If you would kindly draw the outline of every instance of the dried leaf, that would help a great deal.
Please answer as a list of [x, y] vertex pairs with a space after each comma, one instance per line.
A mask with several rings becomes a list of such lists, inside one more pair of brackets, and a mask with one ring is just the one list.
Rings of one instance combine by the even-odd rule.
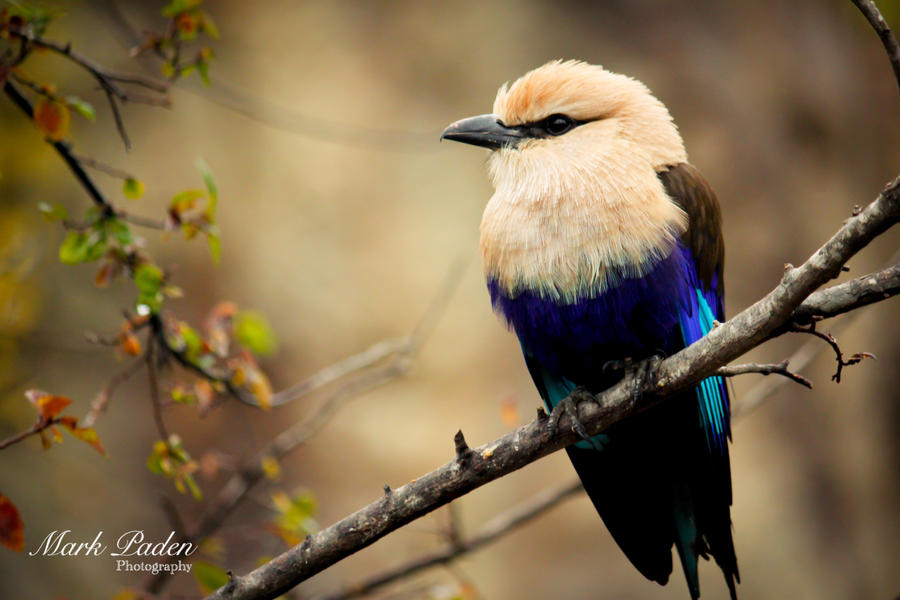
[[137, 356], [141, 354], [142, 349], [141, 344], [137, 337], [132, 333], [128, 332], [119, 335], [119, 347], [123, 353], [129, 356]]
[[118, 270], [116, 263], [106, 260], [101, 263], [94, 277], [94, 284], [99, 288], [103, 288], [107, 287], [114, 277]]
[[197, 399], [201, 411], [208, 410], [214, 400], [215, 394], [211, 384], [206, 379], [199, 379], [194, 384], [194, 393]]
[[62, 140], [67, 135], [69, 128], [70, 116], [70, 112], [67, 106], [60, 102], [42, 98], [35, 105], [33, 111], [33, 120], [41, 132], [49, 139], [54, 142]]
[[4, 495], [0, 493], [0, 543], [10, 549], [16, 552], [21, 552], [24, 548], [24, 525], [18, 510], [16, 506]]
[[36, 405], [41, 415], [47, 419], [53, 419], [73, 401], [65, 396], [56, 396], [47, 394], [40, 397], [36, 400]]

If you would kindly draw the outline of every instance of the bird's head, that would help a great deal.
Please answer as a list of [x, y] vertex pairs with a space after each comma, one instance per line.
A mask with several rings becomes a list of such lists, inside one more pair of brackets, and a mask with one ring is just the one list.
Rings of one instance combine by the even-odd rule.
[[639, 162], [652, 169], [686, 161], [683, 143], [666, 107], [639, 81], [582, 61], [552, 61], [527, 73], [509, 86], [505, 84], [498, 90], [492, 113], [463, 119], [452, 124], [442, 133], [442, 138], [492, 149], [491, 172], [496, 187], [509, 175], [520, 181], [523, 177], [546, 184], [558, 184], [570, 181], [576, 172], [584, 176], [604, 170], [601, 165]]
[[670, 199], [657, 175], [662, 170], [687, 161], [682, 140], [666, 108], [641, 82], [580, 61], [551, 61], [498, 90], [492, 113], [456, 121], [445, 130], [441, 137], [491, 149], [488, 165], [495, 192], [486, 206], [481, 225], [481, 249], [486, 276], [512, 297], [522, 289], [535, 290], [545, 296], [567, 300], [598, 293], [622, 274], [639, 275], [671, 251], [687, 224], [686, 214]]

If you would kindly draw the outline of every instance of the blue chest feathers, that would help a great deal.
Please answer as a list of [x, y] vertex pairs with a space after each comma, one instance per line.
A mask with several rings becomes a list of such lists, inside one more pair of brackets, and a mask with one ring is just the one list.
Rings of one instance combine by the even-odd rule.
[[514, 296], [506, 295], [495, 280], [488, 280], [488, 286], [494, 308], [505, 317], [520, 339], [524, 352], [543, 366], [549, 373], [595, 389], [605, 388], [611, 382], [602, 372], [603, 362], [629, 357], [637, 360], [653, 354], [671, 354], [685, 346], [680, 325], [681, 316], [695, 312], [696, 302], [694, 298], [697, 278], [689, 251], [678, 243], [669, 256], [660, 260], [643, 277], [619, 278], [617, 285], [567, 304], [541, 297], [536, 291], [523, 290]]

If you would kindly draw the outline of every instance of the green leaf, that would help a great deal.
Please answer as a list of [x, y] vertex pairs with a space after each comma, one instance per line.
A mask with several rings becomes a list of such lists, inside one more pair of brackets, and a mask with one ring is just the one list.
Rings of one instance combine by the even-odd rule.
[[201, 173], [210, 198], [213, 202], [217, 201], [218, 195], [217, 190], [217, 186], [215, 182], [210, 169], [208, 165], [202, 158], [198, 158], [196, 162], [196, 166]]
[[278, 348], [274, 333], [265, 317], [257, 311], [247, 310], [238, 312], [234, 318], [234, 334], [236, 339], [255, 354], [264, 355], [272, 354]]
[[170, 202], [170, 209], [175, 213], [180, 214], [191, 209], [195, 206], [197, 200], [204, 197], [206, 194], [203, 190], [195, 189], [190, 189], [181, 192], [175, 195]]
[[134, 282], [140, 292], [145, 293], [157, 293], [162, 285], [164, 278], [163, 272], [159, 267], [152, 263], [147, 262], [141, 264], [135, 269], [134, 276]]
[[101, 257], [105, 254], [107, 247], [105, 236], [100, 232], [94, 231], [89, 234], [80, 232], [69, 232], [60, 247], [59, 252], [59, 258], [62, 263], [67, 264], [75, 264], [92, 261]]
[[126, 198], [133, 200], [139, 199], [144, 193], [144, 185], [140, 180], [129, 177], [124, 180], [123, 185], [123, 193]]
[[206, 230], [208, 246], [214, 263], [218, 263], [220, 259], [221, 247], [220, 239], [218, 233], [218, 227], [214, 225], [210, 225]]
[[184, 352], [189, 360], [194, 361], [199, 355], [203, 346], [203, 340], [197, 332], [185, 322], [181, 322], [178, 327], [178, 331], [184, 343]]
[[228, 583], [229, 578], [226, 572], [220, 567], [204, 561], [195, 561], [193, 564], [193, 573], [200, 587], [203, 594], [210, 594]]
[[121, 247], [130, 246], [133, 242], [133, 237], [130, 228], [122, 220], [115, 218], [109, 218], [105, 223], [105, 230], [107, 235], [112, 237]]
[[201, 0], [173, 0], [163, 8], [161, 13], [163, 17], [172, 18], [178, 16], [178, 14], [196, 7], [201, 3]]
[[143, 304], [147, 306], [151, 312], [156, 313], [160, 310], [163, 299], [161, 288], [164, 282], [164, 275], [160, 268], [151, 263], [143, 263], [136, 268], [133, 276], [134, 282], [139, 291], [138, 304]]
[[41, 202], [37, 205], [45, 220], [49, 221], [60, 220], [65, 220], [68, 216], [68, 212], [66, 208], [58, 203], [50, 204], [43, 202]]
[[161, 64], [161, 71], [162, 75], [168, 79], [172, 78], [175, 74], [175, 65], [171, 62], [167, 61]]
[[67, 264], [78, 264], [84, 260], [85, 252], [85, 241], [87, 237], [83, 232], [69, 232], [60, 247], [59, 252], [59, 258], [62, 263]]
[[183, 477], [183, 478], [192, 496], [195, 500], [200, 501], [203, 499], [203, 494], [196, 482], [195, 478], [192, 475], [188, 474]]
[[200, 29], [211, 38], [218, 39], [220, 36], [219, 30], [211, 17], [206, 11], [199, 11], [200, 19]]
[[84, 100], [76, 96], [69, 96], [65, 99], [68, 106], [86, 118], [91, 121], [95, 121], [96, 116], [95, 111], [92, 105]]
[[208, 73], [208, 62], [201, 60], [196, 62], [196, 68], [198, 73], [205, 86], [210, 86], [210, 81]]

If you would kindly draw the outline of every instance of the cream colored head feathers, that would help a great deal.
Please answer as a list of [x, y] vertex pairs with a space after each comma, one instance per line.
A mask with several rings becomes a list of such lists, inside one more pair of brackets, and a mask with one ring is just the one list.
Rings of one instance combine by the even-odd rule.
[[687, 161], [683, 143], [667, 110], [639, 81], [582, 62], [557, 60], [536, 69], [498, 91], [493, 113], [507, 128], [536, 123], [558, 113], [582, 123], [562, 135], [536, 137], [491, 152], [489, 172], [496, 191], [485, 209], [481, 227], [481, 248], [486, 276], [497, 281], [505, 294], [514, 296], [525, 289], [566, 302], [597, 294], [618, 282], [616, 278], [641, 276], [659, 259], [668, 255], [686, 226], [686, 215], [669, 199], [656, 172]]

